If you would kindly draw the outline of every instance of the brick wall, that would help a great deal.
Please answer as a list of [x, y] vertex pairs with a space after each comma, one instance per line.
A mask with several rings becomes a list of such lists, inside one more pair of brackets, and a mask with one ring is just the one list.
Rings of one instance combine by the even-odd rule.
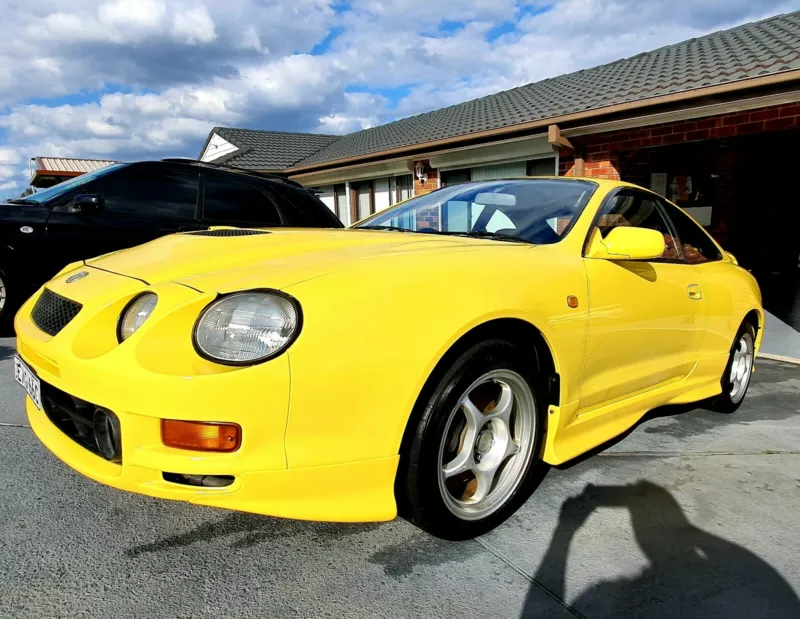
[[[586, 177], [620, 179], [620, 153], [648, 147], [678, 144], [696, 141], [731, 137], [800, 127], [800, 102], [758, 109], [747, 112], [737, 112], [692, 120], [658, 124], [645, 127], [580, 137], [570, 138], [578, 150], [584, 153]], [[562, 153], [559, 163], [559, 175], [573, 176], [574, 156]]]
[[[413, 173], [414, 185], [414, 195], [422, 195], [438, 189], [438, 170], [430, 168], [429, 160], [422, 160], [422, 161], [426, 167], [428, 177], [425, 183], [420, 182], [415, 173]], [[418, 162], [414, 161], [414, 167]]]

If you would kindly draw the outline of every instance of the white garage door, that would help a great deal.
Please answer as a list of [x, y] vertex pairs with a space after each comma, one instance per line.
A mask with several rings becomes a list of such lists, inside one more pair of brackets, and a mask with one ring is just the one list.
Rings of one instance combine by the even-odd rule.
[[521, 177], [526, 176], [526, 162], [524, 161], [476, 167], [471, 168], [471, 181], [484, 181], [497, 179]]

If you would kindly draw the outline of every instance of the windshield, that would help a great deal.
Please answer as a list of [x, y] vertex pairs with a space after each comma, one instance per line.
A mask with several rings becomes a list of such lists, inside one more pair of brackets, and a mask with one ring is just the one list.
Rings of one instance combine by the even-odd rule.
[[108, 166], [82, 175], [48, 188], [29, 195], [24, 198], [26, 202], [35, 202], [41, 204], [75, 189], [128, 164], [113, 164]]
[[515, 240], [538, 244], [549, 244], [561, 241], [598, 186], [593, 182], [552, 179], [518, 179], [464, 184], [442, 189], [413, 199], [356, 224], [353, 228], [394, 230], [408, 232], [478, 236], [503, 240]]

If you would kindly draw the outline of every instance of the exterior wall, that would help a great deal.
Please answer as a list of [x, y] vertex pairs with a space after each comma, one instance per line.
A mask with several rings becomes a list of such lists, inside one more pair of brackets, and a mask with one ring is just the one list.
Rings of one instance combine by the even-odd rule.
[[318, 187], [319, 192], [318, 196], [323, 203], [333, 212], [336, 212], [335, 208], [334, 189], [333, 185], [327, 185], [329, 186]]
[[[620, 179], [620, 154], [625, 151], [633, 151], [644, 148], [739, 136], [800, 127], [800, 102], [785, 105], [763, 108], [747, 112], [737, 112], [688, 121], [679, 121], [626, 130], [570, 138], [578, 151], [584, 153], [586, 177]], [[574, 156], [569, 153], [560, 156], [559, 175], [573, 176]]]
[[[428, 179], [424, 184], [417, 178], [415, 173], [413, 178], [414, 182], [414, 195], [420, 195], [428, 193], [439, 188], [438, 171], [437, 169], [430, 168], [430, 163], [428, 159], [422, 160], [427, 168]], [[415, 167], [418, 161], [414, 161]]]

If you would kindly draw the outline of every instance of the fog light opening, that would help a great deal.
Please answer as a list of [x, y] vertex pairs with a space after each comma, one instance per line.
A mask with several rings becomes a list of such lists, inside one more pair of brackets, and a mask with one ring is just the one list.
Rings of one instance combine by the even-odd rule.
[[199, 487], [213, 487], [220, 488], [230, 486], [234, 480], [234, 476], [228, 475], [195, 475], [164, 472], [162, 474], [164, 480], [171, 483]]
[[93, 423], [94, 437], [100, 454], [107, 460], [113, 462], [121, 462], [121, 455], [120, 426], [117, 417], [110, 411], [97, 407], [93, 416]]

